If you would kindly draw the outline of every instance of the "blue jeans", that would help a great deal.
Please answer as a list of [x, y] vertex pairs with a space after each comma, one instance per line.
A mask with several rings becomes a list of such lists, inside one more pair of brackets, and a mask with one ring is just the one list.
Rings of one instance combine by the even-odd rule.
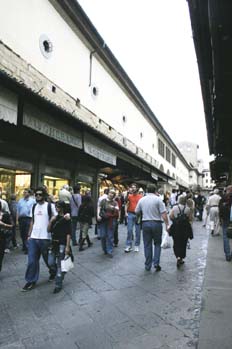
[[231, 255], [230, 243], [228, 238], [227, 235], [227, 228], [228, 224], [223, 223], [222, 227], [223, 235], [223, 240], [224, 252], [226, 257], [230, 257]]
[[65, 273], [61, 271], [61, 262], [65, 257], [65, 245], [59, 244], [55, 247], [57, 248], [49, 249], [48, 254], [48, 263], [49, 267], [56, 271], [56, 275], [55, 282], [56, 287], [61, 288], [62, 288], [62, 284], [64, 277]]
[[100, 233], [102, 248], [104, 252], [108, 254], [112, 254], [113, 250], [113, 242], [116, 219], [113, 219], [112, 221], [112, 225], [109, 221], [101, 222], [100, 225]]
[[55, 274], [56, 272], [57, 271], [48, 266], [48, 248], [50, 244], [50, 240], [44, 239], [38, 239], [30, 238], [28, 241], [28, 263], [25, 278], [27, 282], [37, 282], [39, 278], [39, 268], [40, 270], [39, 262], [41, 254], [42, 254], [45, 263], [49, 269], [50, 274]]
[[136, 216], [134, 213], [128, 212], [127, 227], [127, 235], [126, 246], [128, 246], [132, 247], [132, 242], [133, 228], [135, 225], [135, 246], [139, 246], [140, 245], [141, 229], [140, 224], [136, 224]]
[[[144, 245], [145, 263], [145, 267], [147, 270], [151, 269], [152, 263], [153, 261], [154, 266], [156, 266], [160, 264], [161, 247], [162, 233], [162, 223], [160, 222], [150, 221], [149, 221], [142, 222], [143, 237]], [[153, 250], [152, 241], [154, 241], [154, 259], [153, 256]]]

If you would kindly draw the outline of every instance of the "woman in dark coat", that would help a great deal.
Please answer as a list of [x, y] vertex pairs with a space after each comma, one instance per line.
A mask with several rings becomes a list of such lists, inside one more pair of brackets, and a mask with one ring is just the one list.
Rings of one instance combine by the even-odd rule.
[[89, 237], [88, 232], [89, 229], [92, 224], [92, 218], [94, 215], [94, 210], [92, 200], [90, 196], [87, 195], [82, 198], [82, 203], [79, 208], [78, 215], [78, 220], [80, 223], [80, 234], [79, 247], [79, 251], [83, 251], [84, 250], [83, 245], [86, 239], [89, 248], [90, 247], [92, 246], [92, 242], [91, 242]]
[[[169, 230], [169, 235], [173, 237], [174, 246], [173, 244], [174, 253], [177, 259], [177, 265], [178, 269], [184, 262], [184, 258], [186, 257], [186, 251], [187, 243], [188, 239], [192, 239], [193, 237], [192, 227], [190, 223], [191, 211], [186, 205], [186, 196], [180, 196], [178, 205], [175, 205], [172, 209], [170, 213], [170, 218], [173, 222]], [[177, 218], [180, 217], [182, 218]]]
[[12, 229], [13, 225], [12, 226], [11, 218], [8, 212], [4, 212], [2, 209], [1, 200], [0, 203], [0, 272], [2, 268], [2, 264], [4, 256], [4, 252], [6, 244], [6, 240], [8, 233], [9, 230]]
[[48, 263], [50, 267], [56, 268], [55, 288], [53, 293], [57, 293], [61, 291], [63, 283], [64, 273], [61, 269], [61, 262], [65, 257], [67, 255], [71, 255], [71, 250], [70, 243], [72, 230], [71, 225], [71, 221], [70, 216], [67, 212], [65, 215], [66, 209], [66, 205], [64, 201], [57, 201], [55, 204], [56, 210], [58, 214], [52, 217], [49, 223], [48, 228], [48, 232], [52, 232], [52, 247], [49, 252]]

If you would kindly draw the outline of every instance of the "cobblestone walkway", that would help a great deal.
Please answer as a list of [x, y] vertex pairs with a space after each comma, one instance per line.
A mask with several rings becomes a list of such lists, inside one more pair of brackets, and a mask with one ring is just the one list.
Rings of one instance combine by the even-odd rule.
[[48, 282], [48, 273], [45, 266], [41, 262], [41, 273], [39, 282], [34, 290], [24, 293], [20, 291], [25, 282], [24, 277], [27, 259], [20, 251], [14, 251], [5, 256], [5, 261], [0, 277], [0, 349], [37, 348], [124, 349], [147, 348], [145, 349], [196, 348], [198, 340], [201, 297], [207, 251], [208, 235], [200, 222], [194, 222], [194, 238], [191, 242], [191, 249], [187, 251], [186, 263], [181, 270], [177, 270], [175, 260], [172, 249], [162, 250], [161, 263], [162, 271], [158, 273], [154, 271], [148, 272], [144, 271], [144, 259], [142, 247], [139, 253], [132, 252], [126, 255], [123, 250], [126, 233], [125, 226], [120, 226], [120, 238], [119, 247], [115, 249], [113, 259], [108, 258], [102, 254], [100, 243], [91, 233], [94, 242], [94, 246], [80, 253], [75, 248], [75, 267], [66, 277], [64, 283], [64, 289], [57, 295], [52, 294], [54, 286]]

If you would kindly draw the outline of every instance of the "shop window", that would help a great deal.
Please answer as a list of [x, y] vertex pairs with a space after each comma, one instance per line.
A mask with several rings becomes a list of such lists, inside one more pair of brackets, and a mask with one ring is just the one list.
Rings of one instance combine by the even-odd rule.
[[61, 189], [63, 185], [68, 184], [70, 184], [69, 183], [68, 179], [59, 178], [55, 177], [48, 176], [44, 176], [43, 183], [47, 188], [48, 193], [52, 196], [54, 201], [57, 201], [58, 199], [59, 190]]
[[0, 193], [2, 198], [9, 201], [11, 193], [12, 194], [16, 194], [16, 196], [17, 200], [21, 198], [23, 196], [23, 192], [25, 188], [30, 188], [31, 184], [31, 174], [27, 172], [18, 170], [14, 170], [10, 169], [0, 168]]

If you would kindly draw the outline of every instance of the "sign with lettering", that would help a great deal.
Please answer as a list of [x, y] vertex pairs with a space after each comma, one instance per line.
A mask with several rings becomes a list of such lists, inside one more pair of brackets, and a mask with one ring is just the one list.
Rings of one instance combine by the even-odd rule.
[[84, 136], [84, 151], [88, 154], [102, 161], [103, 161], [112, 165], [116, 165], [116, 157], [115, 150], [109, 146], [99, 140], [95, 137], [89, 134], [85, 133]]
[[80, 149], [82, 148], [82, 142], [81, 133], [74, 129], [64, 124], [60, 121], [41, 111], [31, 106], [26, 106], [23, 117], [23, 125], [24, 125], [40, 133], [57, 140], [58, 141]]
[[4, 156], [0, 156], [0, 166], [3, 167], [27, 171], [29, 172], [33, 172], [33, 164], [28, 162], [16, 159], [3, 157]]

